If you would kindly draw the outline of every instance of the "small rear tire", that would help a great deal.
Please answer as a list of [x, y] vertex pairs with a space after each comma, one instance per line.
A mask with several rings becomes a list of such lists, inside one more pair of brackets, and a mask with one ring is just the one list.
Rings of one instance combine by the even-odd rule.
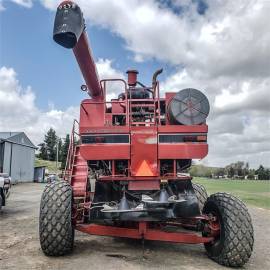
[[3, 188], [0, 187], [0, 211], [4, 205], [5, 207], [5, 194]]
[[0, 195], [0, 212], [2, 208], [3, 200], [1, 194]]
[[232, 195], [225, 193], [217, 193], [210, 196], [207, 200], [204, 207], [203, 212], [205, 214], [214, 216], [218, 219], [220, 227], [220, 234], [213, 242], [205, 244], [205, 248], [209, 257], [221, 265], [232, 267], [241, 267], [248, 261], [252, 253], [254, 241], [254, 236], [251, 218], [245, 205], [242, 201]]
[[72, 189], [70, 185], [65, 181], [56, 181], [46, 185], [42, 195], [40, 207], [39, 228], [40, 242], [42, 250], [46, 256], [59, 256], [64, 255], [69, 253], [73, 250], [74, 240], [74, 228], [72, 224]]

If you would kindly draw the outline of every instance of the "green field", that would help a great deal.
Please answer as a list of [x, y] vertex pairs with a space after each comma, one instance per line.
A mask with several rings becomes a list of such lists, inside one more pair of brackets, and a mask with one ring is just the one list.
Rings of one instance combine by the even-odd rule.
[[238, 197], [243, 200], [247, 204], [265, 208], [270, 210], [270, 181], [263, 181], [241, 180], [236, 180], [214, 179], [210, 179], [195, 177], [193, 179], [194, 182], [204, 185], [207, 190], [208, 194], [219, 192], [225, 192], [230, 193]]

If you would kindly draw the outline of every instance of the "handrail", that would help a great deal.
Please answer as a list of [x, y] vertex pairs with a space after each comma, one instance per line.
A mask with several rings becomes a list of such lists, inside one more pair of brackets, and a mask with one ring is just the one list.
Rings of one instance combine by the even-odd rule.
[[[133, 124], [138, 124], [137, 122], [133, 122], [132, 120], [132, 116], [131, 107], [132, 102], [146, 102], [146, 107], [149, 101], [150, 102], [157, 106], [157, 110], [154, 111], [154, 118], [152, 122], [150, 122], [156, 125], [160, 125], [161, 123], [160, 108], [160, 96], [159, 81], [155, 81], [155, 84], [151, 87], [142, 87], [139, 89], [152, 89], [153, 93], [153, 98], [143, 99], [128, 99], [128, 86], [125, 80], [121, 79], [105, 79], [100, 81], [100, 85], [103, 91], [104, 95], [104, 105], [108, 104], [119, 103], [120, 105], [125, 107], [126, 123], [127, 127]], [[106, 101], [106, 97], [107, 87], [106, 83], [111, 81], [112, 82], [118, 81], [123, 83], [125, 87], [125, 100], [114, 101]], [[104, 125], [106, 125], [106, 118], [104, 113]], [[145, 122], [145, 126], [149, 124], [149, 122]], [[140, 106], [139, 104], [136, 105]]]
[[72, 173], [72, 169], [73, 165], [75, 152], [76, 146], [76, 139], [75, 135], [79, 136], [79, 133], [75, 130], [76, 128], [76, 124], [79, 125], [79, 122], [75, 119], [74, 119], [71, 133], [70, 140], [67, 157], [65, 167], [64, 176], [64, 180], [70, 181], [71, 180], [70, 177]]
[[[107, 82], [122, 82], [124, 85], [125, 95], [127, 98], [128, 91], [128, 87], [126, 81], [122, 79], [104, 79], [100, 81], [100, 84], [103, 90], [104, 96], [104, 105], [106, 105], [108, 103], [114, 103], [111, 101], [106, 101], [106, 96], [107, 92], [106, 85]], [[124, 101], [118, 101], [119, 104], [123, 104], [124, 102], [126, 109], [126, 117], [127, 125], [129, 125], [129, 111], [128, 104], [129, 104], [127, 99], [126, 97]], [[104, 116], [104, 125], [106, 124], [105, 121], [106, 121], [105, 117], [105, 113]], [[113, 102], [116, 103], [117, 103], [117, 101]]]

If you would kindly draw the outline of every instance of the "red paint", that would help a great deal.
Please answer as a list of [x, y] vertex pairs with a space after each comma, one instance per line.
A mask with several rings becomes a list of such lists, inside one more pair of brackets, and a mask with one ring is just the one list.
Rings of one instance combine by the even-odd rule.
[[137, 77], [138, 71], [136, 70], [129, 70], [126, 72], [128, 75], [128, 85], [131, 86], [135, 86], [137, 82]]
[[87, 35], [85, 31], [84, 30], [78, 41], [76, 45], [73, 49], [74, 54], [76, 58], [85, 81], [88, 88], [88, 91], [90, 95], [93, 99], [98, 99], [103, 100], [103, 92], [100, 85], [97, 71], [94, 59], [91, 52], [90, 46], [88, 42]]
[[141, 181], [145, 182], [154, 180], [159, 182], [161, 180], [177, 181], [182, 180], [191, 180], [192, 178], [192, 177], [184, 175], [175, 175], [171, 174], [173, 175], [159, 176], [151, 177], [135, 176], [130, 176], [126, 177], [120, 176], [100, 176], [100, 178], [99, 179], [103, 181], [124, 181], [122, 180], [131, 181], [137, 181], [137, 182]]
[[201, 136], [197, 136], [197, 141], [201, 141], [206, 142], [207, 140], [207, 136], [203, 135], [199, 135]]
[[58, 7], [68, 4], [74, 4], [74, 2], [70, 1], [64, 1], [60, 3]]
[[161, 159], [201, 159], [205, 157], [208, 153], [208, 144], [206, 143], [197, 143], [187, 142], [185, 143], [181, 143], [167, 144], [163, 143], [158, 145], [158, 158]]
[[147, 177], [152, 176], [157, 176], [158, 174], [157, 146], [157, 132], [155, 127], [132, 127], [131, 130], [131, 176], [145, 176]]
[[151, 180], [139, 181], [133, 180], [135, 181], [129, 181], [128, 188], [128, 190], [160, 190], [160, 181], [158, 180]]
[[81, 155], [87, 160], [105, 160], [130, 159], [130, 145], [128, 144], [108, 144], [96, 143], [98, 144], [84, 145], [80, 146], [81, 151]]
[[160, 230], [147, 228], [147, 222], [139, 222], [139, 228], [131, 228], [117, 227], [98, 225], [94, 224], [84, 225], [77, 225], [76, 229], [82, 232], [94, 235], [108, 236], [115, 237], [131, 238], [136, 239], [155, 240], [168, 242], [181, 243], [194, 244], [205, 243], [213, 241], [214, 237], [203, 237], [198, 235], [194, 233], [175, 233], [165, 232]]
[[207, 133], [208, 131], [208, 127], [206, 124], [198, 125], [184, 126], [186, 125], [171, 125], [167, 124], [169, 125], [158, 126], [158, 132], [161, 133]]

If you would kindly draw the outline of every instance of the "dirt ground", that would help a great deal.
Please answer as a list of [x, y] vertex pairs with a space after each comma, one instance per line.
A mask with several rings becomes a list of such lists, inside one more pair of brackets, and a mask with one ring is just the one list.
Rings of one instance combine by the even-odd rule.
[[[7, 205], [0, 214], [0, 269], [10, 270], [11, 269], [27, 270], [32, 269], [62, 269], [69, 270], [100, 269], [104, 270], [115, 269], [186, 269], [190, 270], [201, 269], [226, 269], [207, 258], [203, 245], [186, 245], [156, 242], [145, 242], [144, 258], [143, 255], [141, 241], [105, 237], [91, 236], [80, 233], [76, 233], [75, 248], [73, 254], [63, 257], [53, 258], [44, 256], [40, 248], [38, 233], [38, 224], [39, 206], [40, 198], [44, 185], [31, 183], [13, 186], [9, 200]], [[255, 246], [253, 254], [249, 262], [243, 269], [255, 269], [262, 270], [270, 269], [270, 211], [259, 208], [249, 207], [252, 216], [255, 232]]]

